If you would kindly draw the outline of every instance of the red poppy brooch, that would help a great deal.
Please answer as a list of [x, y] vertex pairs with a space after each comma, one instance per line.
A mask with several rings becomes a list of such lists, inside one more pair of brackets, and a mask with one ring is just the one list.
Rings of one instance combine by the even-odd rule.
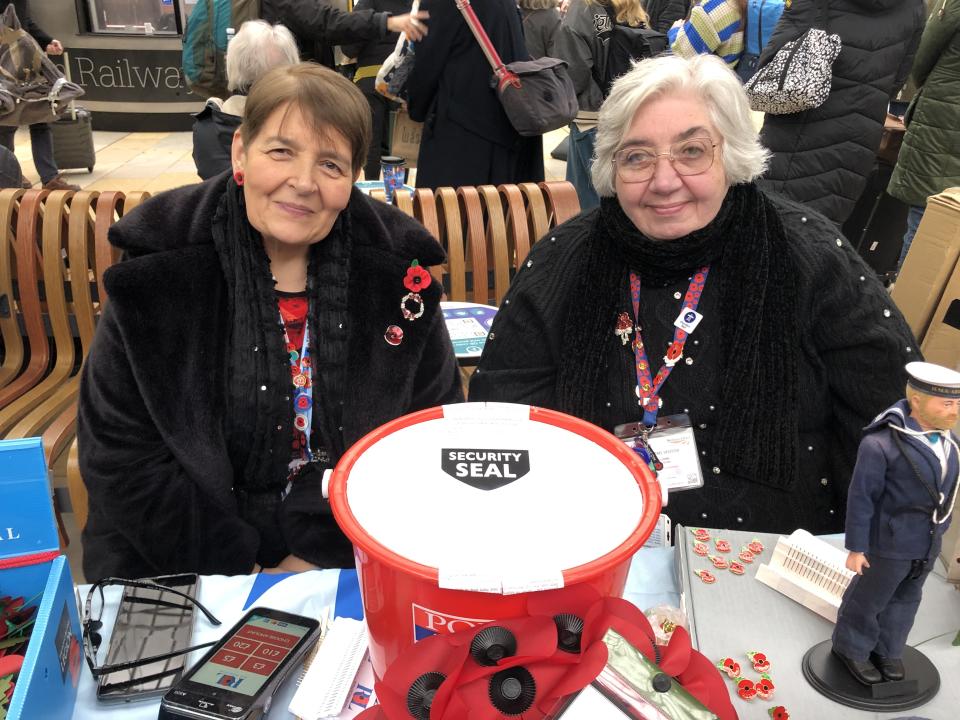
[[430, 273], [421, 266], [418, 260], [414, 259], [409, 267], [403, 280], [403, 284], [409, 292], [403, 296], [400, 306], [403, 317], [409, 321], [413, 321], [421, 317], [424, 312], [424, 304], [419, 292], [430, 286], [432, 279]]

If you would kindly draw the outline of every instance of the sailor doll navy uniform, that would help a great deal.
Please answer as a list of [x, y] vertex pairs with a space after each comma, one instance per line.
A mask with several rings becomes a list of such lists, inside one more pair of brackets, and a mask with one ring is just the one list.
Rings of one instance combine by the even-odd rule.
[[833, 650], [857, 680], [865, 684], [903, 679], [902, 653], [921, 598], [922, 586], [937, 557], [956, 502], [958, 482], [958, 437], [949, 429], [956, 425], [960, 403], [960, 373], [925, 361], [907, 364], [908, 380], [906, 397], [883, 412], [866, 428], [849, 490], [846, 523], [847, 568], [857, 572], [843, 597], [833, 638]]

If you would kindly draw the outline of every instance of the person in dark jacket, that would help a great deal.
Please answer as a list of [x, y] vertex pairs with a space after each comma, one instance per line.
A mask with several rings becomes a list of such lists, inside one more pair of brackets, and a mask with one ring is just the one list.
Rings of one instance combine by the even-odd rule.
[[[383, 62], [395, 49], [399, 33], [389, 33], [382, 38], [342, 46], [342, 51], [347, 57], [357, 59], [357, 68], [354, 74], [354, 81], [366, 97], [372, 113], [372, 136], [364, 171], [366, 180], [379, 179], [381, 155], [389, 154], [390, 142], [390, 131], [389, 114], [397, 104], [375, 91], [375, 79]], [[354, 7], [354, 13], [370, 8], [377, 12], [385, 12], [397, 15], [410, 12], [412, 0], [359, 0]]]
[[581, 209], [586, 210], [598, 206], [600, 199], [591, 181], [590, 173], [593, 160], [598, 110], [604, 98], [603, 76], [607, 55], [607, 48], [613, 29], [613, 21], [635, 27], [651, 24], [640, 0], [571, 0], [563, 19], [557, 42], [557, 57], [567, 61], [570, 75], [577, 93], [578, 113], [571, 125], [565, 177], [576, 188]]
[[[79, 186], [64, 181], [55, 162], [52, 132], [49, 123], [36, 123], [29, 126], [30, 130], [32, 153], [35, 167], [40, 176], [41, 183], [45, 189], [80, 190]], [[14, 7], [22, 28], [27, 32], [48, 55], [58, 56], [63, 54], [64, 49], [62, 44], [39, 27], [31, 17], [29, 0], [10, 0]], [[14, 151], [14, 139], [17, 128], [13, 126], [0, 126], [0, 144], [12, 152]], [[31, 187], [30, 181], [21, 181], [25, 187]]]
[[428, 17], [428, 13], [420, 11], [415, 17], [408, 14], [396, 15], [372, 9], [363, 9], [353, 12], [348, 12], [335, 7], [325, 0], [261, 0], [261, 18], [272, 24], [282, 23], [292, 31], [297, 40], [302, 60], [311, 60], [330, 68], [334, 67], [334, 46], [346, 43], [353, 43], [382, 39], [389, 33], [405, 32], [411, 40], [420, 40], [426, 33], [426, 26], [422, 21]]
[[353, 566], [352, 547], [335, 523], [321, 491], [321, 477], [355, 441], [378, 426], [408, 412], [463, 399], [458, 368], [439, 304], [442, 289], [424, 269], [443, 261], [443, 250], [422, 226], [394, 208], [368, 198], [354, 187], [369, 140], [369, 107], [356, 85], [333, 71], [310, 63], [275, 68], [250, 89], [242, 128], [233, 145], [233, 172], [153, 197], [111, 228], [110, 241], [128, 257], [105, 274], [110, 298], [82, 372], [78, 421], [80, 467], [89, 495], [89, 520], [83, 532], [85, 575], [90, 582], [107, 576], [140, 577], [171, 573], [244, 574], [265, 566], [289, 570]]
[[542, 57], [556, 57], [555, 43], [560, 29], [561, 17], [557, 8], [557, 0], [519, 0], [518, 3], [521, 13], [523, 31], [527, 49], [532, 60]]
[[909, 205], [908, 226], [897, 268], [902, 267], [925, 210], [928, 197], [960, 184], [960, 63], [960, 0], [939, 0], [925, 27], [911, 71], [912, 79], [920, 89], [907, 116], [907, 129], [894, 171], [888, 186], [888, 193]]
[[206, 180], [230, 169], [233, 136], [242, 123], [244, 106], [249, 90], [260, 77], [273, 68], [282, 65], [296, 64], [299, 60], [297, 45], [290, 31], [281, 25], [272, 26], [263, 20], [245, 22], [228, 45], [226, 56], [226, 71], [228, 88], [233, 94], [225, 100], [218, 98], [209, 98], [202, 111], [195, 115], [193, 130], [193, 156], [199, 177]]
[[[541, 137], [523, 138], [513, 128], [491, 84], [492, 69], [462, 15], [452, 0], [426, 0], [421, 6], [430, 12], [430, 34], [416, 46], [414, 66], [408, 80], [408, 101], [410, 118], [424, 123], [416, 179], [417, 187], [458, 186], [542, 181], [544, 177]], [[481, 24], [504, 63], [528, 59], [516, 0], [479, 0], [471, 4]]]
[[[787, 115], [766, 115], [760, 138], [773, 155], [769, 168], [761, 183], [765, 189], [783, 194], [824, 214], [839, 226], [847, 220], [863, 190], [876, 158], [888, 105], [905, 81], [922, 31], [925, 16], [923, 0], [831, 0], [825, 25], [828, 32], [840, 34], [843, 48], [833, 65], [833, 76], [830, 95], [820, 107], [800, 113]], [[818, 0], [795, 0], [785, 10], [760, 60], [761, 68], [787, 42], [795, 40], [811, 27], [823, 27]]]
[[684, 19], [689, 12], [690, 0], [648, 0], [642, 4], [649, 18], [650, 27], [659, 32], [666, 34], [670, 27], [678, 20]]
[[[818, 534], [842, 529], [846, 491], [862, 426], [903, 393], [905, 361], [918, 355], [910, 330], [879, 281], [828, 220], [791, 200], [768, 196], [752, 182], [762, 171], [767, 157], [754, 130], [745, 93], [736, 75], [716, 56], [700, 55], [688, 60], [672, 56], [645, 60], [615, 82], [600, 112], [593, 177], [602, 204], [556, 228], [535, 245], [501, 304], [470, 386], [470, 400], [526, 403], [567, 412], [612, 432], [619, 424], [639, 423], [651, 428], [659, 419], [684, 414], [696, 444], [687, 460], [702, 469], [703, 487], [671, 493], [664, 514], [684, 525], [787, 533], [801, 527]], [[689, 333], [677, 329], [689, 311], [702, 319]]]
[[922, 585], [936, 563], [956, 502], [960, 469], [958, 439], [950, 430], [957, 424], [960, 405], [960, 373], [927, 362], [912, 362], [905, 367], [909, 375], [906, 397], [883, 412], [865, 429], [849, 491], [844, 544], [849, 552], [845, 566], [856, 574], [844, 594], [833, 636], [833, 651], [858, 681], [865, 684], [904, 679], [903, 651], [921, 599]]

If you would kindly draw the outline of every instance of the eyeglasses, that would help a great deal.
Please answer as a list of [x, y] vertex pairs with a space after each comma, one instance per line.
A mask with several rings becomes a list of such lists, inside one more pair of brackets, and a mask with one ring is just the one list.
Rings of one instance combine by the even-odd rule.
[[648, 148], [636, 147], [626, 147], [616, 152], [613, 158], [619, 179], [625, 183], [636, 183], [650, 180], [654, 176], [658, 159], [662, 156], [666, 156], [677, 173], [682, 176], [698, 175], [707, 171], [713, 165], [716, 145], [710, 138], [692, 138], [672, 144], [668, 152], [658, 153]]
[[[82, 635], [85, 658], [92, 674], [96, 678], [118, 671], [128, 670], [190, 653], [196, 650], [212, 646], [217, 641], [212, 641], [181, 649], [137, 659], [133, 661], [97, 666], [96, 656], [102, 641], [101, 630], [103, 626], [101, 619], [104, 606], [103, 587], [115, 585], [153, 590], [158, 592], [157, 597], [150, 597], [131, 595], [126, 597], [125, 601], [141, 604], [149, 604], [176, 610], [187, 610], [191, 606], [162, 598], [167, 593], [182, 598], [198, 608], [213, 625], [222, 625], [220, 621], [196, 599], [174, 588], [154, 582], [108, 577], [91, 586], [86, 598], [82, 623]], [[138, 678], [126, 683], [110, 684], [114, 686], [136, 684], [156, 679], [173, 672], [179, 672], [179, 668], [157, 674]], [[94, 594], [99, 592], [99, 606], [94, 619], [92, 612]]]

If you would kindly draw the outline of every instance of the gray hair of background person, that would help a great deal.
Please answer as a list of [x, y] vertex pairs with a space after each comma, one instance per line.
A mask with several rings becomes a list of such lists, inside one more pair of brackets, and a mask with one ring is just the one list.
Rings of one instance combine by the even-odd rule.
[[527, 10], [544, 10], [553, 8], [559, 6], [559, 0], [518, 0], [517, 4], [521, 8]]
[[295, 64], [299, 62], [299, 52], [293, 34], [282, 24], [272, 25], [262, 20], [244, 22], [229, 44], [226, 55], [226, 70], [228, 81], [228, 89], [233, 92], [246, 93], [257, 79], [273, 68], [282, 65]]
[[720, 58], [710, 55], [699, 55], [688, 60], [675, 56], [665, 56], [644, 60], [636, 64], [633, 70], [613, 82], [611, 93], [600, 108], [592, 174], [593, 183], [600, 196], [615, 196], [613, 159], [638, 110], [646, 103], [667, 94], [692, 93], [702, 100], [713, 123], [721, 137], [720, 153], [728, 185], [750, 182], [764, 173], [770, 154], [762, 145], [753, 124], [748, 101], [738, 78]]

